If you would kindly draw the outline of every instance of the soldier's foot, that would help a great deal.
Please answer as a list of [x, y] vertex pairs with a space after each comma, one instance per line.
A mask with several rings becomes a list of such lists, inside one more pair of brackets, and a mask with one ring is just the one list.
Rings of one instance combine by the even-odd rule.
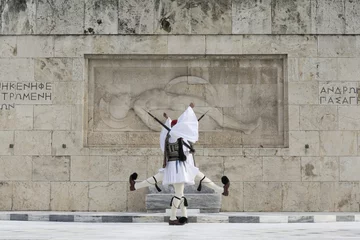
[[222, 183], [224, 184], [223, 188], [224, 190], [222, 194], [222, 195], [226, 196], [230, 195], [229, 194], [230, 181], [227, 176], [223, 176], [221, 179]]
[[181, 223], [187, 224], [188, 222], [188, 218], [186, 217], [182, 217], [178, 218], [178, 221]]
[[136, 190], [135, 187], [135, 182], [136, 184], [135, 180], [137, 179], [138, 174], [136, 172], [132, 174], [131, 174], [129, 178], [130, 190], [130, 191], [134, 191]]
[[182, 222], [182, 223], [177, 219], [175, 220], [169, 220], [169, 225], [184, 225], [185, 223], [186, 222]]

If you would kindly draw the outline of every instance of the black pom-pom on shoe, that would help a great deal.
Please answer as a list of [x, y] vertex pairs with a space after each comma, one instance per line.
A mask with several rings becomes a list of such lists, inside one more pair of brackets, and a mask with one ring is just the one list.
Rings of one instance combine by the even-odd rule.
[[226, 196], [230, 195], [229, 194], [230, 181], [227, 176], [223, 176], [221, 179], [221, 181], [224, 185], [223, 187], [224, 189], [224, 193], [223, 191], [222, 195]]
[[130, 187], [130, 191], [134, 191], [136, 190], [135, 187], [135, 180], [137, 179], [138, 175], [135, 171], [134, 173], [130, 175], [129, 180]]
[[180, 217], [179, 219], [178, 217], [178, 221], [181, 223], [187, 224], [188, 222], [188, 218], [184, 217]]

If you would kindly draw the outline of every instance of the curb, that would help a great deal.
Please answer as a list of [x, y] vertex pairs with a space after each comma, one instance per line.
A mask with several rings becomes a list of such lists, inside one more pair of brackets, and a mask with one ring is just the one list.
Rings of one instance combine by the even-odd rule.
[[[189, 216], [188, 221], [191, 223], [315, 223], [338, 222], [360, 222], [360, 213], [336, 213], [332, 214], [328, 213], [300, 213], [296, 214], [292, 213], [288, 214], [280, 213], [276, 214], [266, 213], [252, 214], [246, 213], [229, 213], [207, 214], [200, 214]], [[0, 221], [39, 221], [62, 222], [77, 222], [100, 223], [163, 223], [169, 221], [169, 216], [163, 213], [159, 214], [143, 213], [91, 213], [87, 212], [83, 213], [71, 212], [53, 212], [49, 213], [45, 212], [0, 212]]]

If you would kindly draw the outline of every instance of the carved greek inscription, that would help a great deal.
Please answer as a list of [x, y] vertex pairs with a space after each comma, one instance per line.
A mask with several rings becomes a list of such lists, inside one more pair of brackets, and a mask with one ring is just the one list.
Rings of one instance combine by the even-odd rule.
[[356, 105], [360, 103], [360, 98], [358, 95], [360, 92], [360, 88], [356, 86], [345, 85], [347, 83], [341, 84], [330, 83], [326, 83], [319, 87], [319, 102], [320, 104], [335, 105]]

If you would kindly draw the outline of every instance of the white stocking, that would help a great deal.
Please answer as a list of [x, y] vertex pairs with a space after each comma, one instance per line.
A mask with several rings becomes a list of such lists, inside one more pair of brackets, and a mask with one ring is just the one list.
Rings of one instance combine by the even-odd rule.
[[158, 184], [160, 182], [163, 180], [163, 173], [159, 173], [157, 174], [156, 175], [145, 180], [144, 181], [135, 183], [135, 189], [138, 189], [151, 186], [154, 185], [155, 185], [155, 178]]
[[208, 187], [212, 189], [216, 192], [221, 194], [222, 192], [223, 194], [224, 189], [221, 187], [217, 185], [208, 178], [206, 177], [205, 176], [202, 172], [199, 172], [196, 176], [195, 180], [196, 179], [198, 181], [202, 180], [202, 184], [203, 184]]
[[[180, 206], [182, 195], [183, 197], [184, 189], [184, 184], [182, 183], [175, 183], [177, 184], [173, 184], [175, 191], [175, 195], [172, 200], [171, 211], [170, 221], [171, 220], [176, 220], [176, 212], [179, 206]], [[186, 207], [185, 210], [186, 212]]]

